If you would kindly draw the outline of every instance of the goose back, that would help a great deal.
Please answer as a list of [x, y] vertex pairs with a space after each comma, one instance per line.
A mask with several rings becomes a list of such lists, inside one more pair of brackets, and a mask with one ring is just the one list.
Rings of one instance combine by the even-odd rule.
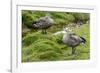
[[70, 34], [66, 34], [63, 36], [63, 40], [62, 40], [64, 44], [69, 45], [67, 46], [73, 47], [77, 46], [83, 41], [81, 37], [74, 35]]
[[39, 20], [32, 23], [32, 25], [34, 28], [41, 29], [46, 29], [50, 27], [50, 25], [51, 27], [53, 23], [53, 19], [49, 18], [51, 17], [46, 16], [44, 17], [39, 18]]

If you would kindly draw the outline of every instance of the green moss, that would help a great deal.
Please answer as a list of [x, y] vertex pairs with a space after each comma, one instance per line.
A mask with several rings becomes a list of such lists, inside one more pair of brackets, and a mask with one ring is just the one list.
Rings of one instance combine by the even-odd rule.
[[48, 34], [41, 34], [41, 32], [40, 31], [27, 34], [26, 36], [22, 38], [22, 62], [31, 62], [46, 61], [53, 61], [68, 60], [85, 60], [90, 59], [90, 37], [89, 33], [90, 35], [89, 31], [90, 33], [89, 29], [89, 25], [85, 24], [84, 25], [78, 28], [73, 28], [73, 32], [80, 36], [84, 37], [85, 38], [87, 42], [83, 45], [81, 45], [77, 47], [76, 48], [76, 54], [74, 55], [70, 55], [71, 51], [71, 48], [63, 44], [62, 41], [63, 34], [56, 35], [52, 35], [53, 33], [48, 32]]

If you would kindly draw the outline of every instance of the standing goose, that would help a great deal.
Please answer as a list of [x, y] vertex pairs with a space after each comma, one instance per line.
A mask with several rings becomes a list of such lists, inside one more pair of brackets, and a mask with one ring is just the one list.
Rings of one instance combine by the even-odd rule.
[[71, 33], [71, 29], [70, 31], [68, 28], [64, 30], [66, 31], [66, 32], [63, 37], [62, 42], [72, 48], [72, 55], [75, 54], [75, 49], [76, 51], [75, 47], [76, 47], [82, 43], [85, 43], [86, 42], [86, 38], [85, 40], [84, 38]]
[[37, 21], [33, 21], [32, 25], [34, 29], [42, 29], [42, 33], [44, 34], [48, 33], [46, 31], [46, 29], [50, 28], [53, 24], [54, 20], [53, 22], [53, 19], [48, 16], [43, 17], [39, 18], [39, 20]]

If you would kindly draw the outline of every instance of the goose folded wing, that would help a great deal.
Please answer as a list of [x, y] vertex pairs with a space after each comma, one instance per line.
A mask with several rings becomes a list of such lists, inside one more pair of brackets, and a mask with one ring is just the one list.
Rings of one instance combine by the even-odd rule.
[[71, 36], [70, 39], [70, 44], [72, 44], [72, 46], [75, 46], [79, 44], [80, 42], [78, 38], [78, 36]]

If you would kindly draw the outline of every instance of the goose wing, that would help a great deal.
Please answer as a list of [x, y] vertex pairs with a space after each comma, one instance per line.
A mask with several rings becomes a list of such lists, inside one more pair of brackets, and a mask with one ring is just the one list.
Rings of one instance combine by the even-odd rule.
[[69, 45], [72, 46], [76, 46], [81, 43], [80, 42], [80, 41], [78, 36], [71, 36], [69, 40]]
[[53, 19], [52, 19], [49, 17], [48, 17], [44, 16], [46, 17], [42, 17], [37, 20], [39, 21], [37, 21], [32, 24], [33, 26], [34, 27], [42, 29], [46, 29], [50, 27], [52, 25]]
[[43, 19], [39, 19], [38, 21], [34, 21], [32, 24], [33, 27], [36, 28], [42, 28], [46, 27], [46, 23], [47, 24], [45, 20]]

